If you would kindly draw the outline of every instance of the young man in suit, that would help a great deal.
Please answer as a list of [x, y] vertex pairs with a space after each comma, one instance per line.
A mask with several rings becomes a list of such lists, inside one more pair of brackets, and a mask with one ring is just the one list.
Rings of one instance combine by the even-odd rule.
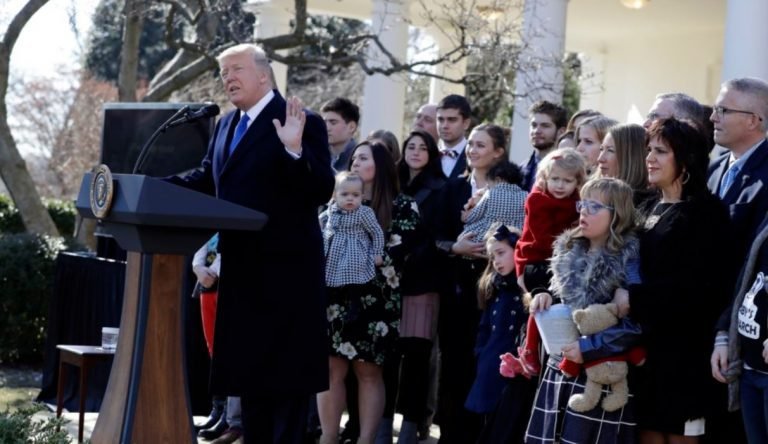
[[471, 121], [471, 107], [466, 98], [460, 95], [452, 94], [442, 99], [437, 106], [437, 128], [440, 139], [438, 145], [441, 155], [441, 161], [444, 174], [447, 178], [452, 179], [461, 175], [466, 170], [466, 156], [465, 151], [467, 140], [465, 136]]
[[304, 434], [310, 395], [327, 389], [329, 383], [322, 243], [316, 209], [330, 198], [334, 183], [325, 124], [319, 116], [304, 110], [299, 99], [284, 100], [276, 89], [273, 72], [265, 53], [257, 45], [241, 44], [225, 50], [217, 58], [224, 87], [230, 101], [236, 108], [218, 121], [201, 168], [187, 176], [170, 178], [171, 182], [265, 213], [269, 220], [260, 232], [221, 232], [219, 243], [221, 262], [215, 336], [211, 373], [211, 391], [216, 395], [240, 395], [245, 443], [301, 443]]
[[322, 117], [325, 122], [328, 133], [332, 165], [335, 171], [346, 171], [349, 165], [352, 152], [356, 144], [354, 139], [354, 135], [357, 130], [360, 117], [359, 107], [346, 98], [338, 97], [323, 104], [321, 108], [321, 113]]
[[535, 181], [536, 170], [539, 162], [545, 156], [554, 148], [557, 140], [564, 133], [567, 123], [567, 115], [566, 111], [562, 106], [543, 100], [533, 104], [529, 109], [530, 121], [530, 140], [533, 150], [527, 162], [521, 165], [523, 176], [523, 181], [520, 187], [527, 191], [530, 191]]

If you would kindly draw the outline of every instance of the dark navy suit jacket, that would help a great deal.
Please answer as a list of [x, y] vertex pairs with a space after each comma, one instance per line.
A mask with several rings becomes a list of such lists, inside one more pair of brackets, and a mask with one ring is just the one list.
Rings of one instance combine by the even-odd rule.
[[286, 101], [275, 90], [275, 96], [251, 124], [231, 156], [225, 153], [239, 119], [239, 111], [230, 112], [219, 120], [200, 169], [186, 176], [169, 178], [170, 182], [266, 213], [269, 220], [260, 232], [223, 231], [220, 235], [221, 268], [211, 378], [211, 392], [221, 395], [261, 395], [283, 397], [302, 396], [328, 388], [328, 348], [322, 238], [317, 220], [317, 208], [331, 197], [334, 182], [325, 124], [317, 114], [308, 112], [302, 140], [302, 156], [296, 160], [288, 153], [276, 133], [272, 119], [285, 120]]
[[[735, 178], [733, 183], [722, 200], [727, 205], [735, 235], [737, 257], [744, 259], [755, 236], [758, 228], [768, 212], [768, 140], [764, 140], [749, 157]], [[720, 187], [723, 176], [727, 169], [730, 152], [725, 152], [711, 162], [708, 173], [708, 187], [712, 193], [719, 196]]]
[[457, 160], [454, 166], [448, 179], [455, 179], [462, 175], [465, 171], [467, 167], [466, 156], [466, 148], [461, 151], [462, 152], [458, 155]]

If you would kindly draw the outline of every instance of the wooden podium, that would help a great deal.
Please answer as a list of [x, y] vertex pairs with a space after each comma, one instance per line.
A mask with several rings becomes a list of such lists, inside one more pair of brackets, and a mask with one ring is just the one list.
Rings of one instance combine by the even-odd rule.
[[[181, 293], [182, 274], [186, 266], [186, 256], [196, 251], [218, 230], [259, 230], [266, 222], [266, 216], [259, 212], [146, 176], [117, 174], [108, 176], [113, 187], [109, 190], [111, 209], [100, 221], [105, 231], [112, 235], [121, 247], [128, 251], [124, 296], [117, 349], [105, 395], [91, 439], [94, 444], [129, 443], [196, 443], [190, 407], [185, 364], [184, 331], [181, 309], [182, 299], [190, 296]], [[79, 213], [84, 218], [96, 218], [91, 206], [92, 172], [84, 176], [76, 206]]]

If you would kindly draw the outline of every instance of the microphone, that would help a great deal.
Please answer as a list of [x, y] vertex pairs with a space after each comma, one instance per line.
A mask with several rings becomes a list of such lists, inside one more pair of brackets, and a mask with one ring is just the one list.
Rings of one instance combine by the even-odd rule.
[[220, 111], [219, 106], [215, 104], [207, 104], [192, 112], [187, 104], [176, 112], [157, 129], [142, 147], [132, 170], [132, 174], [138, 174], [145, 161], [150, 148], [156, 139], [168, 129], [173, 127], [204, 118], [212, 117], [218, 115]]
[[165, 126], [165, 130], [173, 127], [201, 119], [217, 116], [220, 112], [219, 106], [215, 104], [207, 104], [194, 111], [187, 111], [183, 116], [172, 121]]

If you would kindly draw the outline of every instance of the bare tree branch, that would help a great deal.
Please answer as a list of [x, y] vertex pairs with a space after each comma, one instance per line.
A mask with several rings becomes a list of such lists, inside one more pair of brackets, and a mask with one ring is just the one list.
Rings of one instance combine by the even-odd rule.
[[188, 84], [205, 72], [217, 67], [215, 60], [208, 57], [200, 57], [194, 61], [177, 70], [171, 75], [155, 85], [151, 85], [142, 101], [151, 102], [167, 100], [172, 93], [183, 86]]
[[23, 28], [37, 11], [46, 4], [48, 0], [29, 0], [12, 19], [0, 43], [0, 173], [13, 200], [19, 210], [26, 229], [31, 232], [58, 236], [58, 231], [40, 198], [24, 161], [19, 152], [9, 126], [6, 99], [8, 87], [11, 52]]

